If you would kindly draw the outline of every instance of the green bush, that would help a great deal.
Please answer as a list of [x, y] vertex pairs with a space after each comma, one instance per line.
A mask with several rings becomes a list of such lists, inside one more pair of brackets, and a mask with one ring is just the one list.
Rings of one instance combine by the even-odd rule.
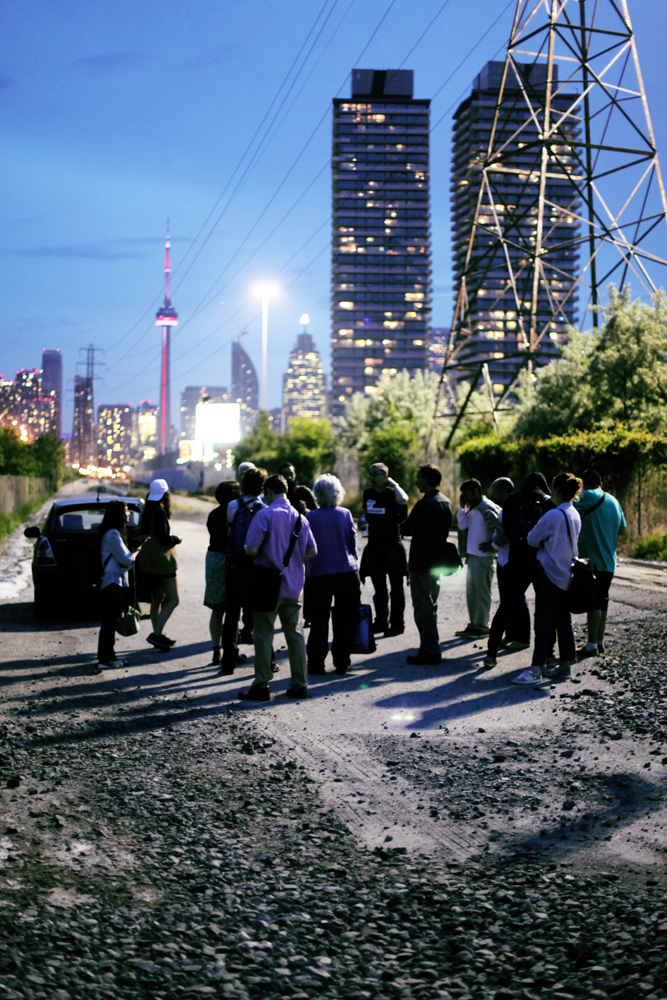
[[298, 482], [311, 485], [318, 474], [332, 471], [335, 459], [333, 430], [328, 419], [291, 418], [287, 434], [273, 434], [266, 411], [260, 411], [253, 432], [241, 440], [234, 450], [237, 465], [244, 461], [253, 461], [259, 468], [266, 468], [269, 473], [278, 473], [281, 465], [288, 462], [294, 465]]
[[8, 475], [46, 478], [53, 482], [63, 479], [65, 468], [65, 449], [60, 439], [52, 435], [45, 435], [31, 443], [22, 441], [13, 427], [0, 427], [0, 475]]
[[48, 492], [38, 496], [34, 497], [18, 508], [10, 514], [0, 513], [0, 548], [5, 537], [16, 529], [47, 500], [52, 493]]
[[459, 448], [458, 455], [463, 476], [478, 478], [485, 488], [496, 478], [507, 475], [519, 486], [531, 471], [541, 471], [549, 482], [558, 472], [569, 471], [579, 475], [587, 468], [595, 468], [599, 473], [606, 488], [620, 498], [627, 493], [639, 471], [667, 467], [667, 438], [619, 426], [612, 430], [580, 431], [567, 435], [539, 440], [513, 440], [487, 437], [470, 440]]
[[634, 558], [652, 560], [667, 561], [667, 535], [663, 535], [653, 534], [639, 539], [632, 554]]

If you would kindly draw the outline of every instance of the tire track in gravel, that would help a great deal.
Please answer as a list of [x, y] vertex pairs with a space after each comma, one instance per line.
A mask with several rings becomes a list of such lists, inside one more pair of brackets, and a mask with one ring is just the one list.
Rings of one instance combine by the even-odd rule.
[[317, 782], [322, 798], [331, 805], [356, 839], [366, 847], [417, 850], [429, 854], [446, 852], [451, 860], [463, 861], [480, 852], [481, 846], [475, 843], [474, 828], [458, 823], [455, 831], [440, 822], [435, 822], [422, 812], [421, 793], [412, 784], [389, 770], [370, 755], [362, 739], [343, 736], [334, 738], [314, 737], [305, 732], [288, 731], [268, 721], [261, 727], [264, 734], [275, 740], [297, 757]]

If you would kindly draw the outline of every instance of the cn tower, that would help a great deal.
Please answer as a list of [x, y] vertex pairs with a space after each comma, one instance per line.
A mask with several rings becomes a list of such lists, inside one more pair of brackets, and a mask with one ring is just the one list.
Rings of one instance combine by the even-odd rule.
[[165, 252], [165, 264], [164, 268], [165, 282], [164, 304], [158, 311], [156, 317], [156, 326], [162, 327], [162, 351], [160, 393], [159, 414], [159, 452], [163, 455], [170, 451], [169, 435], [170, 429], [170, 327], [178, 326], [178, 314], [172, 306], [170, 294], [170, 239], [169, 220], [167, 220], [167, 230]]

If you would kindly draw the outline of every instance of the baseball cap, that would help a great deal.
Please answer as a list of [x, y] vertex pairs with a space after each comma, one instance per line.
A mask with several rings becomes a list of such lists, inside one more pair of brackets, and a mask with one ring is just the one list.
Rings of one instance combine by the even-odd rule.
[[159, 501], [169, 489], [168, 483], [163, 479], [154, 479], [150, 485], [150, 491], [147, 499], [150, 501]]

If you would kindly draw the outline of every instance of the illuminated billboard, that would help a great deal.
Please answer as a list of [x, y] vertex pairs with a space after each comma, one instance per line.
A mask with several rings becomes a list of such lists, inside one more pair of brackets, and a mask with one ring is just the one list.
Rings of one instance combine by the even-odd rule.
[[203, 444], [233, 444], [241, 440], [240, 403], [209, 403], [205, 402], [197, 404], [195, 419], [195, 440]]

